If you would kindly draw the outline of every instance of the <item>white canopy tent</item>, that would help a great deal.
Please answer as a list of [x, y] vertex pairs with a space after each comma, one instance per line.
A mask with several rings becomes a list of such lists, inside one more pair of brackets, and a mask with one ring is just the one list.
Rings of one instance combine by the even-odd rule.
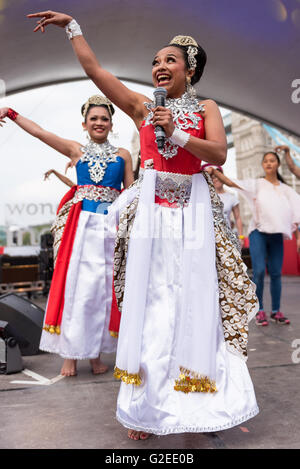
[[0, 0], [0, 82], [2, 86], [2, 96], [44, 85], [78, 79], [85, 76], [74, 55], [64, 31], [50, 26], [45, 35], [33, 32], [34, 20], [26, 19], [26, 14], [49, 9], [63, 11], [72, 15], [79, 22], [86, 37], [102, 65], [122, 79], [143, 84], [151, 84], [151, 63], [156, 51], [168, 43], [171, 38], [178, 34], [191, 35], [203, 46], [208, 55], [208, 63], [203, 77], [196, 90], [201, 98], [210, 97], [225, 107], [242, 112], [299, 136], [300, 83], [299, 54], [300, 24], [300, 0], [188, 0], [184, 1], [174, 0], [84, 0]]

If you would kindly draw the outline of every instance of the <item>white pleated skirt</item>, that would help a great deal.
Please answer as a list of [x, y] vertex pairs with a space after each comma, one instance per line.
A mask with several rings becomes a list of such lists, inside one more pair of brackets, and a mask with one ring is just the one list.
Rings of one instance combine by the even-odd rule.
[[66, 280], [64, 307], [60, 335], [52, 334], [43, 330], [40, 345], [41, 350], [57, 354], [64, 358], [73, 359], [93, 359], [98, 357], [100, 353], [111, 353], [116, 351], [117, 340], [110, 335], [108, 328], [109, 324], [112, 294], [114, 244], [114, 234], [106, 222], [107, 215], [82, 211], [80, 215]]
[[[259, 412], [251, 379], [245, 362], [226, 348], [220, 314], [217, 309], [218, 320], [216, 322], [216, 346], [210, 348], [208, 343], [206, 352], [209, 360], [212, 353], [215, 355], [217, 392], [212, 394], [192, 392], [186, 394], [174, 390], [174, 378], [169, 374], [176, 351], [176, 330], [178, 323], [178, 308], [182, 295], [182, 280], [181, 270], [183, 250], [183, 243], [181, 237], [165, 239], [157, 237], [153, 238], [149, 270], [149, 279], [141, 348], [140, 371], [142, 378], [142, 386], [135, 386], [121, 382], [117, 405], [117, 419], [124, 426], [128, 428], [160, 435], [173, 433], [194, 432], [208, 432], [226, 429], [239, 424], [254, 416]], [[166, 226], [173, 224], [175, 232], [184, 222], [183, 209], [166, 207], [155, 205], [155, 233], [164, 232]], [[210, 279], [206, 279], [208, 284], [215, 285], [215, 298], [219, 298], [215, 272]], [[199, 288], [204, 290], [196, 294], [204, 299], [207, 292], [199, 281]], [[131, 295], [138, 294], [131, 285]], [[198, 308], [201, 315], [201, 301]], [[119, 334], [119, 341], [124, 340]], [[212, 304], [212, 315], [215, 310]], [[140, 272], [136, 272], [137, 278]]]

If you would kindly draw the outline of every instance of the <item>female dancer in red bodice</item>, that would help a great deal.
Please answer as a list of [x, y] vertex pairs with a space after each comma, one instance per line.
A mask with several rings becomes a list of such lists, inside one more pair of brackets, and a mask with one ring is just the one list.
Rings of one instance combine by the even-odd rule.
[[[145, 439], [151, 434], [214, 431], [228, 428], [256, 415], [258, 410], [251, 380], [246, 366], [248, 322], [256, 313], [258, 306], [254, 287], [247, 277], [246, 270], [222, 213], [222, 207], [210, 179], [201, 174], [201, 161], [221, 166], [226, 160], [226, 138], [222, 119], [217, 104], [211, 99], [200, 101], [196, 98], [192, 86], [200, 80], [206, 61], [206, 54], [193, 38], [186, 36], [177, 36], [166, 46], [155, 53], [152, 65], [152, 80], [155, 87], [164, 87], [167, 91], [166, 107], [155, 106], [149, 98], [130, 90], [115, 77], [101, 66], [82, 34], [80, 27], [70, 15], [49, 11], [27, 15], [39, 19], [35, 30], [44, 32], [47, 25], [52, 24], [65, 28], [79, 61], [87, 74], [108, 98], [132, 118], [140, 133], [141, 147], [141, 170], [139, 180], [119, 197], [121, 215], [115, 253], [115, 288], [118, 304], [122, 311], [115, 372], [115, 376], [122, 380], [117, 407], [117, 419], [129, 429], [128, 436], [133, 439]], [[164, 147], [158, 151], [154, 132], [157, 126], [163, 127], [166, 137]], [[123, 231], [126, 220], [131, 230]]]

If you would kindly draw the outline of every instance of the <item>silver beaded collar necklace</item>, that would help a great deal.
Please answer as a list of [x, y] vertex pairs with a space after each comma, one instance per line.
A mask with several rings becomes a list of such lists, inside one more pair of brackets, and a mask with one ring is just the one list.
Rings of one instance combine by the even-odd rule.
[[[198, 128], [199, 123], [203, 118], [199, 113], [204, 111], [204, 105], [199, 103], [198, 98], [191, 96], [187, 91], [179, 98], [167, 98], [165, 107], [171, 110], [175, 126], [183, 131], [192, 128]], [[177, 155], [178, 150], [178, 146], [173, 144], [169, 138], [166, 138], [164, 148], [159, 150], [160, 154], [167, 159], [171, 158]], [[150, 111], [145, 120], [145, 126], [152, 124], [153, 114], [152, 110], [155, 106], [154, 102], [147, 102], [143, 104]]]
[[112, 162], [117, 162], [117, 153], [118, 149], [112, 145], [111, 145], [109, 141], [99, 144], [90, 140], [85, 146], [81, 148], [83, 154], [79, 161], [88, 162], [88, 168], [91, 180], [96, 183], [99, 183], [103, 178], [105, 174], [108, 164]]

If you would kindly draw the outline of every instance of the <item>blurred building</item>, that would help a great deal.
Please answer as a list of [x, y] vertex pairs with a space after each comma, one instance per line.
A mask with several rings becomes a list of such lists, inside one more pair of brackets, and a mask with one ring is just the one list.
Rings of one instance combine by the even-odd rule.
[[234, 147], [234, 144], [232, 130], [232, 112], [229, 111], [223, 115], [223, 122], [226, 134], [227, 140], [227, 146], [228, 150], [229, 150]]
[[[273, 151], [277, 145], [263, 126], [262, 122], [255, 120], [244, 115], [233, 112], [231, 114], [231, 127], [233, 142], [236, 153], [236, 161], [237, 179], [258, 178], [264, 175], [261, 164], [263, 155], [268, 151]], [[300, 180], [295, 177], [290, 171], [285, 161], [282, 157], [279, 171], [286, 183], [300, 194]], [[248, 205], [242, 196], [240, 199], [240, 209], [245, 231], [246, 234], [251, 217], [251, 213]], [[285, 133], [284, 135], [292, 142], [300, 146], [299, 139]]]

